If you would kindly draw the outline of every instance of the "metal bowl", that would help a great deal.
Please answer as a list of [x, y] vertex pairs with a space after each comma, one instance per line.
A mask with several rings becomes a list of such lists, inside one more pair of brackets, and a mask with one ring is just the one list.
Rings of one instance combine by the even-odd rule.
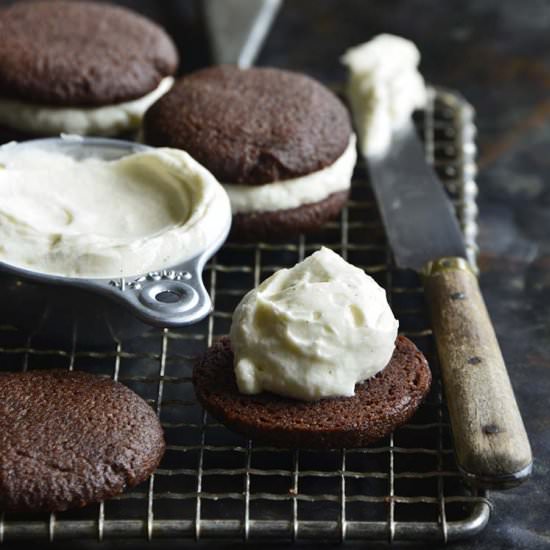
[[[125, 278], [75, 278], [51, 275], [24, 269], [0, 261], [0, 290], [2, 294], [0, 309], [0, 323], [14, 325], [41, 340], [46, 340], [57, 345], [72, 342], [77, 338], [80, 344], [102, 347], [141, 334], [150, 326], [174, 328], [183, 327], [201, 320], [211, 311], [212, 303], [202, 281], [202, 271], [206, 262], [219, 249], [226, 239], [231, 225], [231, 213], [228, 206], [226, 219], [220, 221], [220, 233], [213, 236], [206, 249], [185, 262], [170, 266], [159, 266], [158, 270]], [[7, 145], [3, 147], [37, 147], [64, 153], [78, 159], [93, 157], [108, 160], [115, 160], [132, 153], [153, 149], [147, 146], [131, 142], [99, 138], [83, 138], [70, 136], [35, 140]]]

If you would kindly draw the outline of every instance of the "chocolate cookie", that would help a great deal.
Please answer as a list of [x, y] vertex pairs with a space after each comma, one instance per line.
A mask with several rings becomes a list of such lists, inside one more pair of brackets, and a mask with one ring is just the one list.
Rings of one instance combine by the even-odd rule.
[[255, 68], [243, 70], [233, 66], [218, 66], [198, 71], [179, 80], [170, 91], [148, 110], [144, 120], [145, 141], [151, 145], [172, 147], [184, 149], [205, 166], [223, 183], [240, 183], [255, 185], [299, 177], [317, 171], [333, 163], [346, 150], [352, 131], [349, 115], [345, 107], [331, 91], [308, 76], [273, 68]]
[[[352, 134], [349, 116], [341, 101], [324, 86], [305, 75], [273, 68], [240, 69], [232, 66], [219, 66], [199, 71], [183, 78], [146, 113], [144, 120], [144, 141], [155, 146], [166, 146], [184, 149], [205, 166], [229, 189], [235, 184], [257, 186], [307, 176], [328, 167], [337, 161], [348, 148]], [[294, 207], [276, 203], [271, 189], [269, 205], [255, 206], [252, 200], [243, 211], [233, 207], [232, 237], [248, 240], [269, 240], [314, 231], [336, 216], [345, 204], [349, 185], [349, 176], [334, 176], [324, 198], [310, 202], [290, 202]], [[292, 187], [287, 187], [278, 197], [292, 196]]]
[[112, 104], [142, 97], [157, 87], [162, 78], [175, 73], [178, 57], [174, 44], [165, 32], [153, 22], [125, 8], [90, 2], [57, 0], [46, 2], [19, 2], [0, 11], [0, 97], [54, 106], [95, 106]]
[[356, 385], [355, 395], [351, 397], [325, 399], [314, 402], [305, 402], [274, 395], [266, 392], [258, 395], [245, 395], [238, 392], [233, 369], [233, 355], [229, 339], [225, 336], [211, 347], [194, 370], [193, 379], [198, 399], [208, 412], [228, 427], [249, 437], [282, 447], [320, 449], [362, 447], [387, 435], [411, 417], [429, 391], [431, 380], [431, 373], [425, 358], [412, 342], [400, 335], [396, 341], [396, 347], [390, 363], [379, 373], [371, 379]]
[[152, 408], [136, 394], [121, 384], [108, 379], [81, 372], [70, 372], [58, 370], [46, 370], [21, 373], [0, 373], [0, 511], [58, 511], [81, 506], [111, 497], [145, 480], [157, 467], [162, 457], [165, 447], [162, 429]]

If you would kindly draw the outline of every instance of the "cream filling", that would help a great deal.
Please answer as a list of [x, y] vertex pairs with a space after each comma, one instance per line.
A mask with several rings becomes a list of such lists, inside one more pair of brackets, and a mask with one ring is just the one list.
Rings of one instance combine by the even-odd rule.
[[230, 199], [233, 214], [266, 211], [271, 211], [295, 208], [305, 204], [318, 202], [326, 198], [333, 193], [350, 188], [353, 170], [356, 162], [356, 139], [353, 133], [344, 152], [334, 163], [323, 169], [301, 177], [254, 186], [238, 184], [227, 184], [223, 185]]
[[12, 99], [0, 98], [0, 124], [16, 130], [30, 133], [34, 135], [54, 135], [65, 133], [83, 135], [112, 136], [139, 128], [145, 111], [172, 87], [174, 81], [174, 77], [164, 77], [155, 90], [140, 98], [116, 104], [96, 107], [59, 107], [34, 104]]
[[391, 143], [393, 132], [403, 126], [410, 118], [414, 110], [425, 106], [427, 98], [426, 87], [422, 76], [417, 69], [420, 59], [420, 54], [413, 42], [400, 37], [386, 34], [382, 34], [363, 44], [348, 50], [342, 58], [343, 63], [349, 68], [347, 95], [353, 112], [355, 125], [359, 136], [359, 148], [363, 155], [380, 155], [385, 153]]
[[387, 365], [393, 353], [399, 325], [387, 302], [385, 290], [362, 270], [348, 263], [331, 249], [323, 248], [292, 268], [279, 270], [246, 295], [235, 310], [230, 331], [236, 379], [239, 391], [246, 394], [255, 394], [265, 391], [302, 400], [315, 400], [327, 397], [352, 396], [357, 383], [373, 376]]
[[107, 161], [94, 158], [78, 160], [63, 154], [33, 147], [16, 147], [4, 146], [0, 153], [0, 261], [42, 273], [73, 277], [89, 277], [108, 278], [136, 275], [173, 266], [197, 255], [220, 237], [230, 220], [230, 208], [227, 196], [213, 175], [183, 151], [172, 149], [160, 149], [132, 154], [115, 161]]

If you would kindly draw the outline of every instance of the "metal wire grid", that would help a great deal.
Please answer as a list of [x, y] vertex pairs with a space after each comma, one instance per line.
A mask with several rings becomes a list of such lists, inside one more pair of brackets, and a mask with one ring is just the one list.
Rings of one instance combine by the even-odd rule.
[[[319, 235], [293, 241], [253, 245], [228, 243], [206, 269], [205, 276], [216, 309], [209, 318], [185, 331], [152, 330], [129, 342], [115, 343], [108, 352], [94, 352], [80, 348], [76, 331], [70, 349], [50, 349], [34, 344], [32, 338], [8, 326], [0, 326], [0, 363], [1, 369], [62, 368], [86, 370], [121, 380], [149, 401], [161, 418], [168, 444], [162, 464], [148, 482], [109, 502], [59, 514], [25, 516], [5, 513], [0, 518], [0, 541], [24, 538], [138, 537], [235, 538], [241, 539], [322, 540], [378, 539], [395, 540], [452, 540], [473, 535], [483, 528], [489, 519], [489, 504], [484, 494], [469, 490], [462, 482], [454, 462], [449, 426], [434, 349], [434, 344], [424, 310], [422, 291], [415, 274], [395, 270], [363, 166], [358, 167], [348, 206], [337, 221], [327, 225]], [[427, 355], [434, 374], [433, 390], [412, 421], [373, 447], [327, 451], [297, 451], [257, 445], [229, 431], [209, 417], [195, 402], [190, 375], [195, 358], [218, 336], [228, 332], [232, 311], [244, 293], [276, 270], [293, 264], [323, 245], [329, 246], [376, 278], [386, 288], [403, 333], [412, 338]], [[475, 262], [475, 176], [472, 113], [470, 107], [452, 92], [433, 91], [428, 109], [415, 121], [424, 138], [427, 159], [434, 164], [452, 198], [465, 233], [471, 260]]]

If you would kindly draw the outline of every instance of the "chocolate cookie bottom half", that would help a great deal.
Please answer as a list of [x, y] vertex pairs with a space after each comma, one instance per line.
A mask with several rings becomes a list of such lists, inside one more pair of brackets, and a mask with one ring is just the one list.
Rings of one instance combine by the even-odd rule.
[[425, 358], [412, 342], [403, 336], [398, 336], [393, 356], [388, 365], [374, 377], [356, 386], [355, 396], [349, 397], [325, 399], [314, 402], [305, 402], [278, 396], [265, 392], [258, 395], [245, 395], [238, 392], [233, 367], [233, 354], [229, 338], [223, 337], [209, 349], [194, 371], [193, 379], [198, 400], [210, 414], [231, 429], [256, 440], [281, 447], [319, 449], [363, 447], [387, 435], [404, 423], [413, 415], [430, 389], [431, 373]]
[[349, 195], [349, 190], [333, 193], [323, 200], [314, 203], [306, 204], [291, 209], [233, 214], [232, 228], [230, 237], [240, 241], [270, 241], [282, 238], [288, 238], [303, 233], [310, 233], [320, 230], [325, 223], [337, 217], [347, 202]]
[[148, 478], [158, 465], [163, 455], [165, 447], [162, 429], [154, 411], [143, 399], [126, 387], [109, 379], [81, 372], [70, 372], [59, 370], [39, 370], [22, 373], [0, 373], [0, 510], [21, 512], [36, 511], [59, 511], [82, 506], [114, 496]]

